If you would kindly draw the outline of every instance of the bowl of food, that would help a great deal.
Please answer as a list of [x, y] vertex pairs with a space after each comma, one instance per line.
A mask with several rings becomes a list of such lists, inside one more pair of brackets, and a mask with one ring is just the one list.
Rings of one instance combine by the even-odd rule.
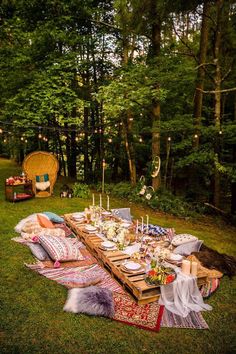
[[156, 267], [148, 271], [145, 278], [145, 282], [149, 285], [153, 286], [154, 285], [158, 286], [159, 285], [165, 285], [171, 283], [176, 279], [176, 275], [175, 271], [171, 268], [167, 268], [162, 266], [156, 266]]

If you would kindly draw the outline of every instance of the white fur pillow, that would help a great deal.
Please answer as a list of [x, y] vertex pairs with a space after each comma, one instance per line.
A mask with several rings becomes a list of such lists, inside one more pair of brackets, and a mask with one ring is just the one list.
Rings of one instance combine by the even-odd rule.
[[74, 288], [68, 291], [68, 297], [64, 306], [63, 310], [68, 312], [77, 313], [82, 313], [90, 315], [98, 315], [112, 318], [114, 315], [114, 304], [112, 292], [108, 289], [102, 288], [95, 286], [90, 286], [85, 288]]

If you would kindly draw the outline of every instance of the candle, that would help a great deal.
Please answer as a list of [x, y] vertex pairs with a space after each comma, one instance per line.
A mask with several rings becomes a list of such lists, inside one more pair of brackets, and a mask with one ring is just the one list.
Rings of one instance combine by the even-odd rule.
[[191, 264], [189, 260], [183, 260], [182, 263], [182, 272], [187, 275], [191, 274], [190, 273], [190, 266]]
[[149, 231], [149, 215], [146, 215], [147, 219], [146, 224], [147, 231], [146, 232], [148, 235]]
[[197, 276], [198, 268], [198, 263], [196, 262], [192, 262], [191, 265], [191, 275], [196, 276]]
[[136, 224], [136, 234], [138, 234], [138, 230], [139, 222], [137, 219]]
[[107, 194], [107, 210], [111, 209], [110, 208], [109, 201], [109, 196]]
[[93, 193], [92, 196], [92, 201], [93, 199], [92, 205], [95, 206], [95, 197]]
[[100, 208], [102, 208], [102, 195], [100, 193]]
[[143, 217], [141, 217], [141, 221], [142, 219], [141, 224], [141, 232], [143, 235], [143, 230], [144, 226], [143, 221]]

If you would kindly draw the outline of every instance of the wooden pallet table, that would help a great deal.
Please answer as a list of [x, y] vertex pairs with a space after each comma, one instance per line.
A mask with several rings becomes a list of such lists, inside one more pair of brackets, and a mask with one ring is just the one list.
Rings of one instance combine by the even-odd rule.
[[[132, 273], [127, 272], [122, 269], [122, 265], [125, 260], [131, 260], [130, 255], [124, 253], [118, 250], [112, 251], [106, 251], [101, 248], [102, 238], [95, 234], [85, 232], [84, 227], [86, 225], [82, 225], [73, 220], [71, 214], [65, 214], [64, 217], [67, 224], [75, 233], [81, 240], [86, 246], [91, 253], [104, 268], [109, 271], [112, 276], [123, 286], [123, 288], [133, 296], [139, 304], [144, 304], [149, 303], [155, 301], [159, 298], [160, 294], [160, 286], [155, 285], [149, 286], [145, 281], [145, 268], [143, 267], [140, 271]], [[199, 286], [205, 283], [207, 279], [204, 274], [198, 274], [198, 284]]]

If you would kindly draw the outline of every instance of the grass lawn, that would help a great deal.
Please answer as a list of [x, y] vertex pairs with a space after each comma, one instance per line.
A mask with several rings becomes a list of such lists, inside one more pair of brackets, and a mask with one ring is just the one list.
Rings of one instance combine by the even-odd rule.
[[[62, 309], [67, 295], [67, 289], [43, 277], [25, 267], [23, 263], [33, 263], [33, 259], [28, 248], [12, 241], [11, 238], [17, 235], [14, 231], [14, 226], [23, 218], [34, 212], [51, 211], [61, 214], [83, 210], [90, 200], [70, 199], [60, 199], [59, 194], [60, 183], [56, 183], [55, 196], [50, 198], [34, 199], [13, 204], [5, 201], [4, 188], [5, 179], [11, 175], [16, 175], [22, 170], [11, 161], [0, 159], [0, 178], [2, 186], [0, 190], [0, 213], [1, 217], [0, 228], [1, 275], [0, 288], [0, 353], [51, 353], [79, 353], [83, 354], [92, 353], [110, 354], [115, 353], [127, 354], [132, 353], [177, 353], [236, 353], [235, 298], [236, 281], [224, 277], [221, 282], [220, 289], [207, 301], [214, 309], [203, 314], [211, 330], [161, 329], [160, 333], [155, 333], [129, 326], [104, 318], [64, 313]], [[111, 207], [130, 206], [133, 217], [139, 217], [148, 213], [150, 217], [150, 222], [166, 227], [174, 227], [177, 233], [191, 233], [204, 240], [205, 244], [219, 251], [236, 256], [236, 228], [226, 224], [216, 219], [202, 218], [198, 220], [186, 220], [160, 213], [120, 200], [111, 198]]]

